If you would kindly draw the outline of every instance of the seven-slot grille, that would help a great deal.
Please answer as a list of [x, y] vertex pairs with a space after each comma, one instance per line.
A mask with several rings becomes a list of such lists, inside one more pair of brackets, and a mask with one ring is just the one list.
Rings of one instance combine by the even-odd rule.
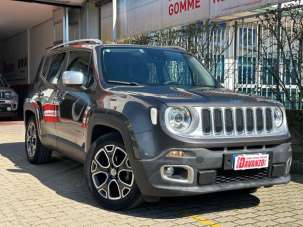
[[254, 107], [232, 108], [215, 108], [203, 108], [201, 113], [202, 121], [202, 130], [204, 135], [229, 135], [248, 134], [246, 135], [255, 134], [270, 133], [273, 129], [273, 107]]

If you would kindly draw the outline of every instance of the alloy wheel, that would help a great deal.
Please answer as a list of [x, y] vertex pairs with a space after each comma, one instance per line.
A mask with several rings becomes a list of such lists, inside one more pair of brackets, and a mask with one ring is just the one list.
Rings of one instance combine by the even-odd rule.
[[124, 149], [115, 145], [107, 145], [102, 148], [96, 153], [92, 162], [91, 163], [91, 174], [94, 185], [100, 195], [104, 198], [110, 200], [119, 200], [125, 198], [131, 191], [133, 187], [134, 183], [134, 174], [128, 158], [127, 154]]
[[27, 128], [26, 144], [28, 156], [31, 158], [33, 158], [35, 155], [37, 147], [37, 138], [36, 127], [34, 123], [35, 122], [30, 122]]

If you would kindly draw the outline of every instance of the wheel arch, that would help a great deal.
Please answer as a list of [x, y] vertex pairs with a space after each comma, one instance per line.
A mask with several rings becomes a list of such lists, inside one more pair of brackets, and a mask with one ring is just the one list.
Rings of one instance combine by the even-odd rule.
[[35, 118], [36, 120], [36, 116], [35, 113], [31, 110], [25, 110], [24, 113], [24, 121], [26, 126], [31, 118]]
[[99, 124], [95, 124], [97, 125], [94, 125], [93, 130], [92, 128], [91, 139], [90, 144], [93, 144], [96, 140], [102, 136], [112, 133], [114, 133], [118, 135], [123, 139], [121, 133], [116, 129], [112, 127], [104, 125]]
[[35, 101], [31, 101], [31, 102], [26, 101], [24, 104], [24, 111], [23, 113], [25, 126], [26, 126], [30, 118], [33, 117], [35, 118], [38, 130], [38, 134], [40, 138], [42, 133], [41, 128], [41, 115], [40, 108], [39, 104]]
[[122, 115], [117, 116], [112, 114], [100, 113], [99, 114], [95, 114], [91, 117], [91, 121], [89, 121], [94, 123], [93, 124], [89, 124], [88, 133], [86, 141], [87, 145], [86, 146], [86, 152], [90, 152], [88, 151], [94, 148], [91, 147], [95, 146], [95, 142], [102, 136], [107, 134], [114, 133], [118, 134], [121, 138], [131, 158], [137, 158], [139, 157], [137, 153], [135, 138], [132, 129], [131, 125], [127, 119]]

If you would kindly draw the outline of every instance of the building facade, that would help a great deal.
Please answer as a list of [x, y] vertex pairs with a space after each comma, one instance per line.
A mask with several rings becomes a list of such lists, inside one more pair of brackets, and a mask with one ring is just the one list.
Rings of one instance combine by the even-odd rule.
[[[0, 56], [0, 71], [13, 86], [20, 86], [21, 91], [27, 90], [34, 81], [39, 63], [47, 48], [53, 45], [71, 40], [87, 38], [99, 38], [105, 41], [133, 42], [154, 45], [175, 45], [182, 46], [198, 57], [226, 88], [240, 92], [259, 95], [280, 100], [289, 108], [301, 108], [301, 62], [303, 41], [297, 31], [301, 29], [295, 21], [300, 19], [299, 15], [287, 14], [285, 10], [281, 15], [281, 20], [277, 21], [273, 19], [276, 13], [269, 14], [266, 12], [276, 12], [279, 6], [288, 8], [281, 3], [289, 1], [281, 0], [160, 0], [76, 0], [70, 1], [71, 5], [57, 4], [61, 1], [44, 0], [53, 7], [50, 15], [38, 24], [27, 28], [23, 31], [0, 41], [2, 52]], [[289, 31], [295, 35], [291, 38], [292, 44], [288, 43], [288, 30], [293, 27], [296, 31]], [[272, 16], [265, 21], [264, 17], [266, 13]], [[299, 12], [297, 8], [292, 12]], [[269, 26], [270, 22], [274, 26]]]

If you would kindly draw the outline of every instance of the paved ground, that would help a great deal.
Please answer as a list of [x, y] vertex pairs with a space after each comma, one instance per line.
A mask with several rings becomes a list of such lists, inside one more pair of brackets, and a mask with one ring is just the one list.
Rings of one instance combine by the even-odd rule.
[[208, 226], [212, 227], [225, 226], [303, 226], [303, 176], [294, 176], [292, 182], [286, 186], [280, 186], [268, 189], [262, 189], [252, 195], [242, 195], [238, 193], [224, 193], [188, 198], [165, 199], [155, 204], [145, 204], [139, 208], [126, 212], [110, 212], [98, 207], [87, 190], [82, 172], [82, 165], [66, 159], [56, 159], [51, 164], [36, 166], [28, 164], [25, 158], [23, 139], [24, 130], [21, 122], [12, 122], [8, 123], [0, 122], [0, 226], [104, 226], [115, 226], [119, 227], [128, 226]]

